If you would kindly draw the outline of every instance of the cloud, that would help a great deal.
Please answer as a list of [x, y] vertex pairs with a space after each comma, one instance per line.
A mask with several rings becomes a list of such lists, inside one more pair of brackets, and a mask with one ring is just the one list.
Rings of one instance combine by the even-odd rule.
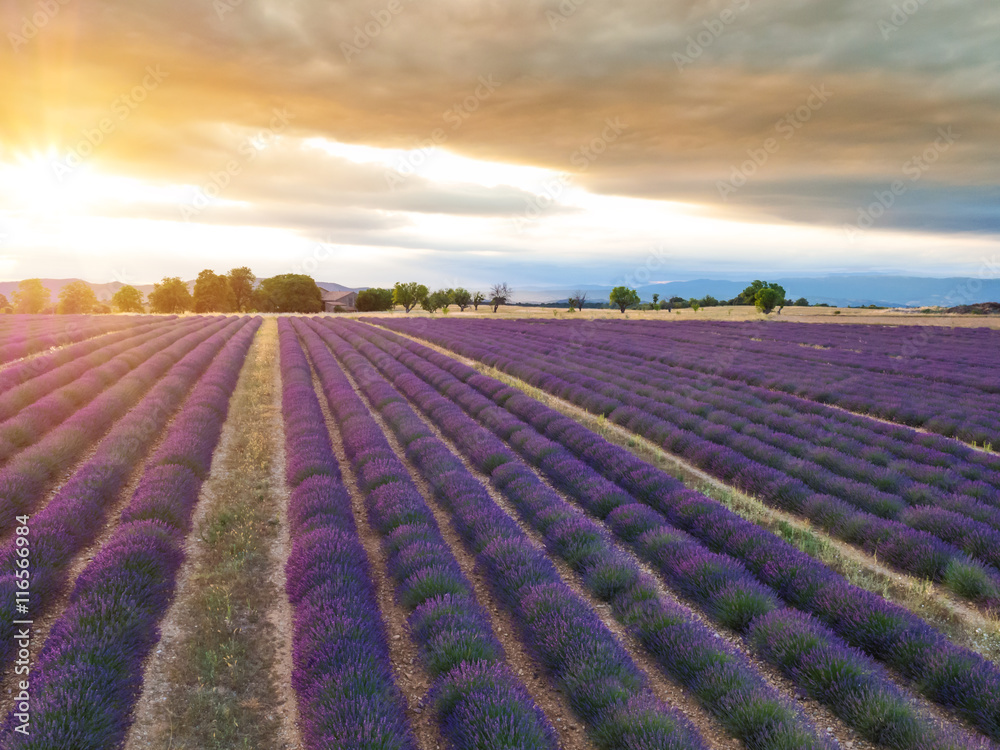
[[[533, 167], [572, 177], [574, 185], [593, 194], [685, 203], [718, 219], [839, 228], [903, 173], [906, 164], [932, 145], [940, 128], [952, 127], [961, 137], [898, 200], [873, 231], [910, 230], [944, 238], [958, 231], [1000, 235], [996, 197], [1000, 172], [1000, 72], [994, 51], [1000, 11], [988, 4], [829, 2], [818, 0], [641, 0], [624, 5], [608, 0], [420, 0], [345, 0], [177, 0], [72, 0], [27, 44], [0, 52], [0, 63], [12, 72], [0, 110], [5, 146], [1, 156], [53, 147], [65, 157], [108, 117], [115, 126], [87, 159], [95, 168], [197, 193], [234, 159], [240, 168], [214, 203], [191, 219], [214, 227], [273, 227], [311, 238], [332, 233], [355, 246], [450, 247], [457, 243], [432, 217], [499, 222], [523, 214], [538, 188], [413, 176], [392, 190], [384, 166], [321, 154], [302, 145], [310, 138], [391, 149], [414, 149], [428, 143], [472, 159]], [[105, 216], [176, 219], [188, 197], [173, 205], [105, 206]], [[4, 26], [16, 31], [36, 3], [18, 0], [5, 8]], [[763, 149], [768, 155], [734, 192], [719, 189]], [[599, 143], [609, 119], [624, 123], [624, 132], [592, 158], [580, 158]], [[578, 207], [555, 200], [542, 223], [578, 219]], [[166, 74], [161, 86], [138, 95], [150, 66]], [[819, 108], [808, 108], [817, 88], [831, 93]], [[550, 237], [540, 252], [561, 253], [560, 244]], [[521, 245], [475, 238], [470, 246]], [[275, 129], [276, 112], [288, 121]], [[483, 78], [495, 82], [484, 96]]]

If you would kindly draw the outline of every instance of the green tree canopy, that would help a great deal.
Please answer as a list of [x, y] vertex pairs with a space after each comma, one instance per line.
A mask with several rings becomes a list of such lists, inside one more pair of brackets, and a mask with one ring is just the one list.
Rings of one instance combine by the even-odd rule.
[[13, 305], [15, 312], [25, 314], [39, 314], [50, 305], [51, 297], [51, 291], [43, 285], [39, 278], [22, 280], [19, 284], [18, 289], [13, 292]]
[[758, 311], [768, 315], [775, 307], [781, 307], [784, 301], [783, 294], [770, 286], [759, 289], [755, 296], [755, 305]]
[[481, 292], [478, 291], [473, 294], [472, 298], [472, 302], [475, 311], [478, 311], [478, 306], [486, 301], [485, 295]]
[[233, 293], [233, 310], [237, 312], [248, 312], [253, 304], [253, 296], [256, 283], [256, 277], [249, 267], [238, 267], [230, 270], [227, 276], [228, 282]]
[[388, 311], [393, 309], [393, 290], [389, 289], [373, 288], [362, 291], [358, 293], [356, 307], [359, 312], [373, 312]]
[[323, 311], [322, 291], [310, 276], [299, 274], [283, 274], [261, 281], [254, 295], [255, 308], [263, 312], [288, 313], [315, 313]]
[[393, 301], [395, 305], [403, 306], [406, 313], [408, 312], [427, 298], [429, 292], [426, 286], [415, 282], [411, 282], [403, 283], [397, 282], [394, 287], [393, 294]]
[[452, 301], [452, 295], [451, 290], [445, 290], [441, 289], [429, 294], [422, 299], [420, 303], [422, 309], [430, 313], [434, 313], [437, 309], [443, 309], [447, 313], [447, 307]]
[[91, 314], [99, 304], [96, 296], [92, 289], [85, 281], [73, 281], [65, 286], [60, 292], [57, 310], [59, 314]]
[[783, 287], [776, 283], [770, 283], [760, 280], [754, 280], [736, 299], [737, 304], [748, 305], [755, 305], [758, 292], [764, 289], [772, 289], [778, 293], [780, 301], [785, 299], [785, 291]]
[[794, 306], [805, 307], [809, 306], [808, 300], [802, 296], [794, 301]]
[[194, 285], [193, 299], [195, 313], [229, 313], [234, 311], [236, 307], [235, 295], [227, 277], [216, 273], [208, 268], [199, 273]]
[[464, 312], [465, 309], [472, 304], [472, 294], [466, 289], [460, 287], [453, 290], [451, 301], [460, 307], [460, 311]]
[[144, 306], [143, 295], [139, 290], [132, 286], [128, 285], [123, 285], [113, 296], [111, 302], [120, 312], [127, 313], [129, 312], [140, 313], [144, 312]]
[[179, 314], [193, 309], [193, 299], [188, 289], [187, 284], [178, 277], [165, 277], [160, 284], [154, 284], [153, 290], [149, 295], [148, 300], [152, 312], [163, 314]]
[[640, 300], [638, 293], [635, 290], [625, 286], [618, 286], [613, 289], [609, 295], [611, 304], [619, 307], [621, 313], [624, 313], [627, 308], [639, 304]]

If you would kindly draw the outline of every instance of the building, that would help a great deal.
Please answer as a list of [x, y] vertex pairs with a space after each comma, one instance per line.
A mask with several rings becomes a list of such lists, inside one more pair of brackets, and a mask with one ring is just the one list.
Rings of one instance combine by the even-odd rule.
[[356, 312], [357, 296], [357, 292], [351, 291], [324, 291], [322, 296], [325, 312]]

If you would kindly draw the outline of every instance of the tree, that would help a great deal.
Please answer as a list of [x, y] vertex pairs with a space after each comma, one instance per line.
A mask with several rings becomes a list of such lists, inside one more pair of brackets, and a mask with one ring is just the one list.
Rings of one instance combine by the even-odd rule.
[[652, 297], [653, 305], [653, 309], [655, 310], [659, 310], [659, 305], [658, 303], [660, 295], [657, 293], [653, 293]]
[[10, 303], [5, 295], [0, 292], [0, 312], [4, 311], [10, 307]]
[[229, 313], [234, 311], [236, 307], [235, 295], [227, 277], [216, 273], [208, 268], [200, 272], [194, 284], [193, 299], [195, 312], [200, 313], [216, 312], [221, 313]]
[[587, 300], [588, 294], [586, 291], [581, 290], [577, 290], [573, 296], [569, 298], [569, 303], [571, 308], [575, 307], [578, 311], [582, 311], [583, 307]]
[[701, 308], [702, 307], [714, 307], [719, 305], [719, 301], [711, 295], [707, 295], [698, 301]]
[[143, 295], [139, 290], [132, 286], [128, 285], [123, 285], [112, 297], [111, 302], [120, 312], [127, 313], [131, 312], [138, 313], [144, 312], [144, 306]]
[[194, 303], [186, 283], [178, 277], [165, 277], [160, 284], [154, 284], [153, 291], [149, 293], [148, 301], [152, 312], [163, 314], [177, 314], [193, 309]]
[[736, 298], [738, 304], [749, 305], [756, 305], [756, 296], [758, 292], [764, 289], [772, 289], [779, 293], [779, 300], [784, 300], [785, 296], [785, 289], [776, 283], [769, 283], [765, 281], [755, 280]]
[[619, 307], [621, 313], [624, 313], [627, 308], [639, 304], [640, 300], [638, 293], [635, 290], [625, 286], [618, 286], [613, 289], [610, 294], [610, 301], [612, 305]]
[[233, 310], [237, 312], [248, 312], [253, 304], [253, 295], [257, 279], [249, 267], [238, 267], [230, 270], [227, 276], [228, 282], [233, 293]]
[[447, 314], [449, 305], [453, 303], [454, 299], [454, 289], [443, 289], [441, 290], [437, 290], [434, 294], [438, 295], [438, 299], [439, 305]]
[[356, 309], [361, 312], [374, 312], [389, 311], [393, 309], [393, 289], [373, 288], [359, 292], [356, 304]]
[[809, 306], [808, 299], [801, 297], [794, 301], [794, 306], [801, 307], [805, 307]]
[[481, 292], [478, 291], [473, 294], [472, 301], [473, 306], [475, 311], [478, 311], [478, 306], [486, 301], [485, 295]]
[[446, 308], [450, 301], [448, 290], [438, 290], [428, 294], [419, 302], [422, 309], [432, 314], [439, 309]]
[[687, 301], [682, 298], [678, 296], [672, 296], [666, 304], [668, 312], [673, 310], [674, 307], [681, 308], [687, 306]]
[[57, 309], [59, 314], [91, 314], [99, 304], [96, 295], [88, 284], [82, 281], [73, 281], [65, 286], [59, 293], [59, 300]]
[[284, 274], [261, 280], [254, 294], [254, 307], [263, 312], [286, 313], [317, 313], [323, 311], [324, 307], [321, 289], [310, 276], [301, 274]]
[[769, 314], [776, 306], [782, 306], [784, 301], [783, 296], [775, 289], [771, 287], [765, 287], [758, 290], [754, 300], [757, 310], [765, 314]]
[[500, 305], [508, 304], [513, 295], [513, 291], [505, 281], [492, 286], [490, 293], [490, 303], [493, 308], [493, 312], [496, 313]]
[[25, 314], [39, 314], [50, 305], [51, 291], [43, 285], [40, 279], [27, 279], [20, 282], [17, 291], [13, 292], [13, 304], [15, 312]]
[[461, 287], [453, 290], [452, 299], [453, 303], [459, 306], [461, 313], [473, 302], [472, 294], [467, 290]]
[[406, 313], [422, 302], [428, 295], [428, 290], [426, 286], [415, 282], [402, 283], [398, 282], [394, 285], [393, 296], [393, 301], [395, 305], [403, 306]]

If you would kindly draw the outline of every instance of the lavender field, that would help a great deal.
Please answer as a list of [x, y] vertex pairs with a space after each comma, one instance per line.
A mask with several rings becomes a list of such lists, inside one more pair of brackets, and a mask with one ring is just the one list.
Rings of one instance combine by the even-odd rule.
[[590, 749], [994, 748], [1000, 737], [1000, 332], [984, 330], [822, 324], [414, 318], [16, 316], [0, 322], [0, 750], [113, 748]]

